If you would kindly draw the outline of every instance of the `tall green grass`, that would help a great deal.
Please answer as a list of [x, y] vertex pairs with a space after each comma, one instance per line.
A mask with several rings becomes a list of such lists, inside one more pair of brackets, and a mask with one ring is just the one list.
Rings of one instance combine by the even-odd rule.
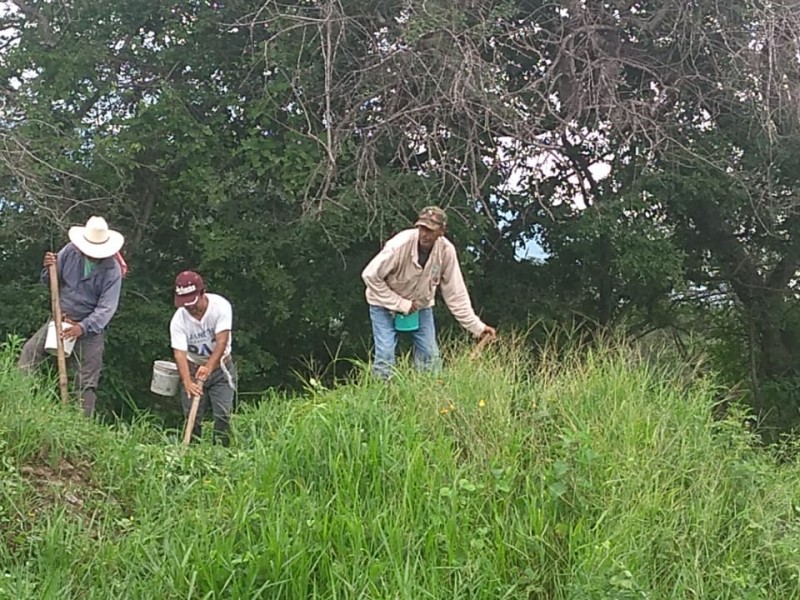
[[16, 374], [11, 351], [0, 354], [0, 535], [0, 598], [333, 598], [550, 598], [555, 599], [800, 598], [800, 466], [758, 449], [738, 417], [712, 420], [713, 383], [693, 375], [689, 366], [623, 346], [557, 358], [547, 353], [535, 361], [513, 344], [492, 349], [476, 361], [457, 353], [438, 376], [402, 369], [388, 385], [366, 376], [330, 391], [311, 384], [303, 397], [271, 397], [235, 416], [235, 442], [230, 450], [204, 443], [181, 452], [174, 432], [162, 432], [144, 421], [111, 427], [85, 421], [76, 407], [62, 407], [47, 387]]

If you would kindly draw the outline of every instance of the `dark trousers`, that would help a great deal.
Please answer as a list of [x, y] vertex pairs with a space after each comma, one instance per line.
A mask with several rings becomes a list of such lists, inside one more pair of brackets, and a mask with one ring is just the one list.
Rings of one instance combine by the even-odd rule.
[[[103, 333], [88, 335], [84, 335], [77, 339], [74, 349], [68, 360], [68, 364], [75, 372], [73, 384], [81, 399], [84, 413], [88, 418], [94, 414], [97, 397], [97, 388], [102, 368], [105, 334]], [[47, 323], [23, 345], [18, 363], [18, 367], [26, 374], [30, 374], [50, 356], [44, 349], [47, 330]]]
[[[219, 367], [212, 372], [205, 381], [192, 434], [192, 440], [197, 441], [202, 435], [202, 420], [210, 403], [214, 420], [214, 441], [220, 443], [224, 446], [229, 446], [229, 436], [230, 418], [232, 414], [237, 376], [236, 369], [232, 359], [228, 358], [224, 363], [224, 367]], [[189, 416], [192, 400], [182, 386], [181, 391], [182, 405], [184, 416]], [[198, 366], [189, 362], [190, 375], [194, 378]]]

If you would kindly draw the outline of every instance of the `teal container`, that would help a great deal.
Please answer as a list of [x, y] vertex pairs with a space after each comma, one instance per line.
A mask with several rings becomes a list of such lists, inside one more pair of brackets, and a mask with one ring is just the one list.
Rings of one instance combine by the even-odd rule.
[[396, 331], [406, 332], [411, 331], [417, 331], [419, 328], [419, 312], [415, 310], [415, 312], [405, 315], [401, 313], [396, 313], [394, 322]]

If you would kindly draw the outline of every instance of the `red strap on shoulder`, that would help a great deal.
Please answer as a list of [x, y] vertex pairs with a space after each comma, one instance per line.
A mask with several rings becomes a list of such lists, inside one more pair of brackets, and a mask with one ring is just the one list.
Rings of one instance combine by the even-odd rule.
[[114, 257], [119, 264], [121, 269], [123, 279], [127, 274], [129, 269], [127, 264], [121, 253], [117, 252]]

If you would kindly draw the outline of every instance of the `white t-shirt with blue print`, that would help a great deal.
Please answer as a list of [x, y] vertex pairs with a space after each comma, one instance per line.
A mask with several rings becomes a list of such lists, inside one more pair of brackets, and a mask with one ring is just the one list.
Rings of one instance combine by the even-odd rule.
[[[220, 295], [207, 293], [208, 306], [201, 320], [195, 319], [184, 307], [178, 308], [171, 320], [170, 327], [171, 345], [174, 350], [185, 351], [189, 361], [195, 364], [202, 365], [207, 363], [216, 346], [216, 335], [223, 331], [232, 330], [232, 307], [229, 301]], [[227, 346], [222, 358], [231, 355], [232, 333], [228, 338]]]

